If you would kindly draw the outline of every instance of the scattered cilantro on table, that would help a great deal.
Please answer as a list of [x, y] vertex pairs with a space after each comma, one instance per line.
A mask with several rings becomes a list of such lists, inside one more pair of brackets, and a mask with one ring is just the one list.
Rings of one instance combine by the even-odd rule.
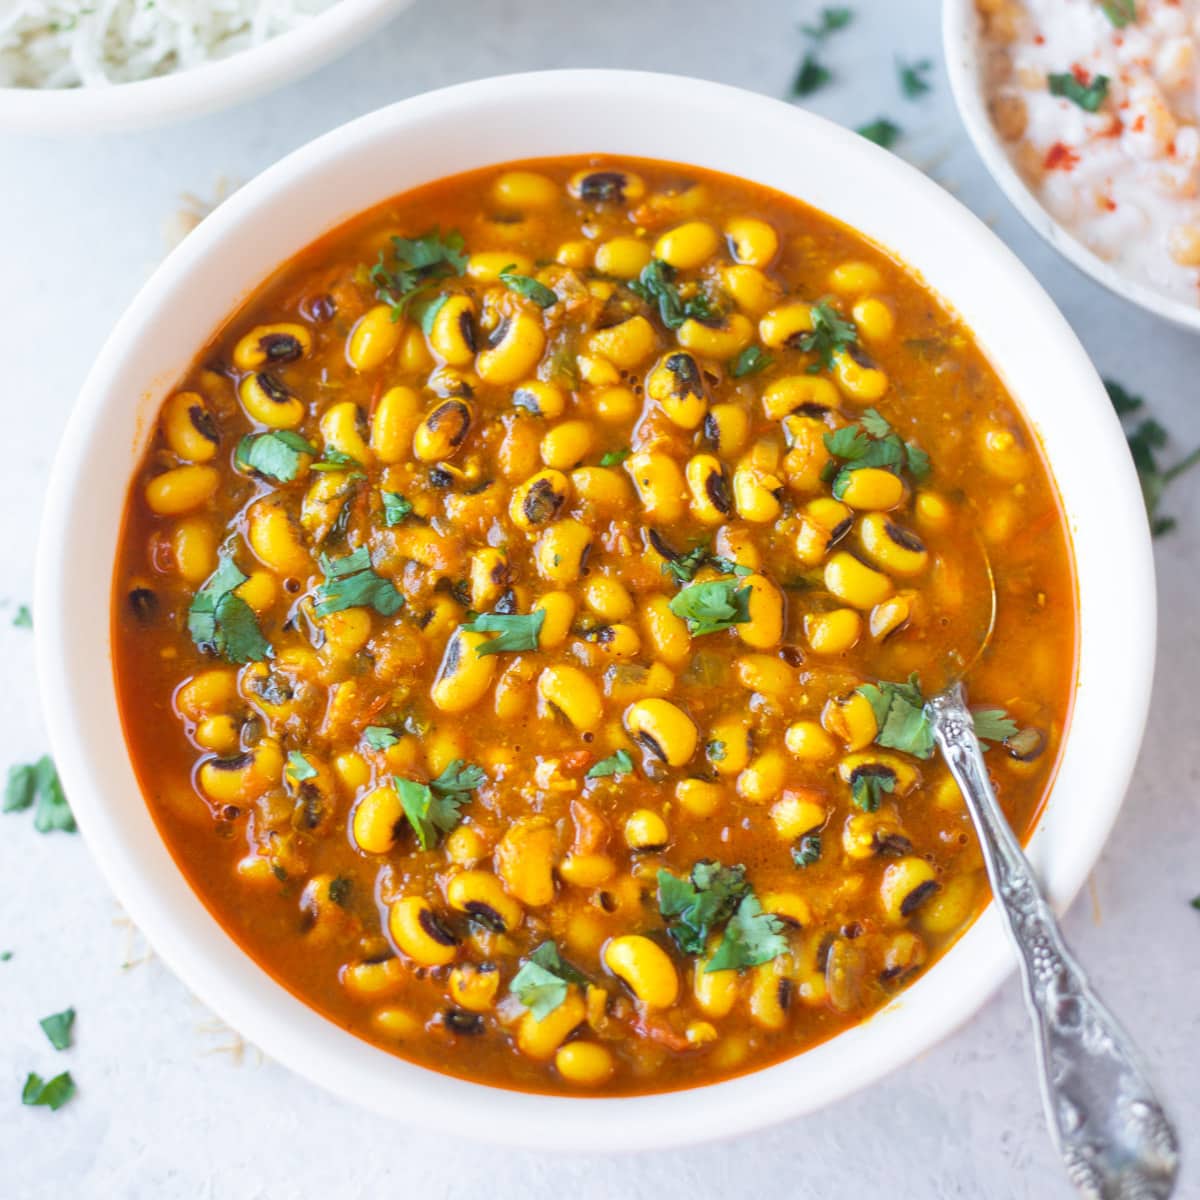
[[900, 126], [887, 118], [881, 117], [857, 127], [855, 131], [863, 137], [884, 149], [891, 149], [902, 134]]
[[53, 762], [49, 756], [44, 756], [33, 764], [17, 764], [10, 766], [4, 791], [3, 812], [23, 811], [36, 804], [33, 828], [42, 833], [55, 831], [76, 832], [76, 824]]
[[20, 604], [15, 613], [11, 623], [13, 627], [20, 628], [31, 629], [33, 624], [31, 612], [27, 604]]
[[76, 1014], [72, 1007], [57, 1013], [52, 1014], [40, 1020], [39, 1025], [54, 1048], [59, 1051], [67, 1049], [71, 1044], [71, 1034]]
[[75, 1093], [75, 1085], [69, 1072], [64, 1072], [45, 1082], [37, 1073], [30, 1072], [27, 1077], [21, 1095], [22, 1104], [29, 1106], [45, 1106], [55, 1112], [68, 1102]]
[[925, 58], [909, 63], [897, 61], [897, 69], [901, 91], [907, 99], [917, 99], [931, 91], [931, 85], [927, 77], [933, 66], [932, 60]]

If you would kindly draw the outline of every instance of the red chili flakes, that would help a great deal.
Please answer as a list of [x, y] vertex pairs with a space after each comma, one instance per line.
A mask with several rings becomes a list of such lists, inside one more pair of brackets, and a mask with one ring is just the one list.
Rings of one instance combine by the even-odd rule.
[[1116, 210], [1117, 206], [1116, 202], [1109, 196], [1102, 196], [1100, 199], [1100, 204], [1102, 208], [1109, 212], [1112, 212]]
[[1043, 45], [1045, 42], [1045, 37], [1039, 33], [1034, 36], [1034, 40], [1035, 44], [1039, 45]]
[[1135, 119], [1131, 127], [1134, 132], [1144, 132], [1146, 120], [1144, 113]]
[[1049, 149], [1044, 159], [1043, 166], [1046, 170], [1060, 169], [1066, 171], [1072, 170], [1079, 160], [1078, 154], [1061, 142], [1055, 142]]
[[1072, 73], [1081, 86], [1088, 87], [1091, 82], [1091, 73], [1080, 64], [1076, 63], [1071, 66]]
[[1111, 118], [1109, 125], [1104, 129], [1099, 131], [1094, 135], [1097, 137], [1117, 137], [1123, 132], [1124, 126], [1120, 117], [1114, 114]]

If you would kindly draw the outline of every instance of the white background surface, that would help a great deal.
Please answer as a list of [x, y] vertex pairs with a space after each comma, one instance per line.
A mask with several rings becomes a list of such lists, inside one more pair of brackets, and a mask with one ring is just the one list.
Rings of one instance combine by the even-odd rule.
[[[836, 1200], [881, 1195], [909, 1200], [1068, 1197], [1042, 1124], [1026, 1022], [1014, 979], [970, 1026], [879, 1086], [806, 1120], [713, 1147], [621, 1158], [569, 1158], [511, 1152], [475, 1143], [466, 1127], [454, 1141], [425, 1137], [343, 1106], [260, 1057], [191, 998], [128, 925], [78, 837], [36, 835], [28, 813], [0, 817], [0, 948], [14, 953], [0, 968], [0, 1198], [245, 1198], [372, 1196], [694, 1200], [707, 1196]], [[41, 755], [46, 739], [33, 700], [32, 638], [8, 623], [17, 603], [28, 601], [42, 484], [74, 395], [108, 329], [165, 248], [163, 229], [187, 192], [212, 197], [222, 180], [243, 181], [300, 143], [370, 109], [425, 89], [494, 73], [559, 66], [617, 66], [676, 71], [784, 95], [804, 46], [795, 26], [819, 4], [702, 0], [422, 0], [368, 45], [309, 79], [246, 107], [168, 130], [88, 141], [0, 138], [0, 383], [4, 448], [0, 490], [0, 768]], [[1160, 595], [1159, 668], [1147, 739], [1127, 805], [1091, 884], [1067, 918], [1067, 933], [1150, 1060], [1185, 1138], [1184, 1198], [1200, 1196], [1193, 1135], [1200, 1135], [1200, 916], [1186, 902], [1200, 890], [1200, 766], [1196, 765], [1196, 680], [1200, 675], [1200, 471], [1175, 486], [1166, 505], [1181, 527], [1156, 545]], [[887, 113], [909, 132], [897, 148], [993, 223], [1055, 296], [1103, 372], [1142, 394], [1176, 437], [1168, 462], [1200, 440], [1200, 343], [1111, 297], [1066, 266], [1029, 232], [986, 175], [961, 131], [941, 73], [936, 0], [857, 0], [858, 20], [822, 53], [839, 77], [811, 105], [850, 125]], [[69, 1068], [80, 1094], [57, 1115], [18, 1104], [26, 1071], [49, 1076]], [[936, 59], [933, 95], [916, 104], [898, 96], [895, 56]], [[79, 1010], [75, 1048], [56, 1055], [36, 1025], [38, 1018], [72, 1004]], [[106, 605], [108, 580], [101, 580], [93, 602]]]

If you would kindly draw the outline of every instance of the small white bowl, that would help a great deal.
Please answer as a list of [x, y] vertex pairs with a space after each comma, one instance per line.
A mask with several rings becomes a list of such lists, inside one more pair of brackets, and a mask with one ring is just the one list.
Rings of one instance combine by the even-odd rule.
[[64, 88], [0, 88], [0, 132], [35, 134], [89, 134], [147, 128], [197, 116], [231, 106], [278, 87], [326, 63], [361, 41], [410, 4], [413, 0], [341, 0], [296, 28], [259, 45], [188, 69], [133, 82], [99, 86]]
[[1144, 508], [1124, 438], [1093, 367], [1064, 319], [1022, 264], [967, 210], [905, 162], [828, 121], [780, 102], [721, 85], [662, 75], [607, 71], [561, 71], [485, 80], [422, 95], [357, 120], [291, 154], [222, 204], [162, 264], [113, 331], [79, 397], [53, 471], [43, 521], [34, 603], [39, 676], [54, 753], [81, 830], [131, 918], [196, 994], [269, 1055], [348, 1099], [419, 1126], [525, 1146], [594, 1152], [667, 1147], [727, 1136], [807, 1112], [869, 1084], [929, 1048], [975, 1012], [1014, 964], [997, 912], [990, 908], [928, 972], [874, 1018], [797, 1057], [746, 1076], [670, 1094], [600, 1100], [509, 1092], [435, 1073], [383, 1052], [324, 1019], [263, 972], [218, 925], [176, 867], [144, 803], [127, 754], [114, 698], [108, 600], [127, 483], [153, 430], [159, 405], [212, 333], [281, 262], [342, 221], [395, 194], [462, 170], [533, 156], [602, 153], [660, 158], [726, 172], [788, 192], [862, 231], [915, 269], [965, 320], [1044, 440], [1073, 536], [1080, 604], [1080, 676], [1060, 772], [1028, 850], [1056, 905], [1065, 907], [1092, 868], [1117, 812], [1136, 757], [1150, 692], [1155, 635], [1154, 573]]
[[974, 0], [943, 0], [942, 25], [944, 52], [952, 93], [967, 132], [989, 171], [1015, 207], [1037, 233], [1073, 265], [1118, 296], [1184, 328], [1200, 332], [1200, 308], [1170, 296], [1132, 278], [1102, 259], [1050, 214], [1013, 164], [992, 122], [983, 89], [982, 52], [980, 24]]

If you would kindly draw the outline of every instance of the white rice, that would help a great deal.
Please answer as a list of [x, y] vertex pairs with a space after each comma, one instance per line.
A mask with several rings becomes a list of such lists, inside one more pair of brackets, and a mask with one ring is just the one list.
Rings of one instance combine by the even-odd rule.
[[0, 0], [0, 87], [57, 88], [106, 85], [133, 81], [187, 69], [255, 46], [302, 24], [337, 0]]

